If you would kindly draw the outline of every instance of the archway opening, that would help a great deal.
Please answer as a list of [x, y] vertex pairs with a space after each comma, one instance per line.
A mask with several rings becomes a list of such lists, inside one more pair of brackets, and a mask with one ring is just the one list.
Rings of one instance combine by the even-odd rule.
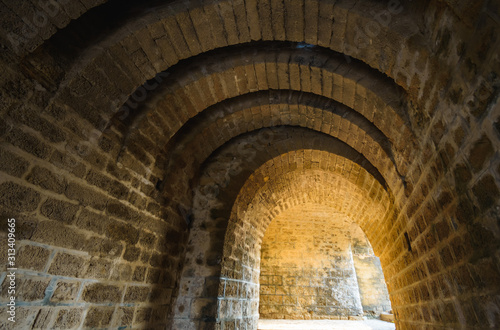
[[314, 320], [362, 320], [366, 318], [378, 318], [382, 312], [391, 311], [389, 296], [379, 259], [375, 255], [367, 237], [359, 226], [348, 217], [334, 209], [318, 204], [309, 203], [296, 206], [276, 216], [267, 229], [262, 242], [261, 251], [259, 311], [260, 319]]

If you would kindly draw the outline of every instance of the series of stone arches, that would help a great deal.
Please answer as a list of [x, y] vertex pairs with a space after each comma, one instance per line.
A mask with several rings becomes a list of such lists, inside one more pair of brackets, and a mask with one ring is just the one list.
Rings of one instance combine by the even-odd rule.
[[[269, 223], [283, 208], [307, 202], [335, 208], [361, 225], [381, 261], [399, 328], [432, 327], [494, 327], [498, 322], [498, 183], [500, 179], [498, 107], [498, 5], [495, 0], [475, 3], [375, 1], [193, 1], [187, 2], [83, 1], [50, 1], [47, 7], [30, 0], [19, 4], [7, 1], [0, 6], [2, 55], [1, 158], [0, 203], [4, 217], [15, 217], [19, 222], [20, 315], [25, 315], [24, 327], [91, 327], [256, 328], [260, 242]], [[226, 289], [235, 283], [242, 290], [226, 299]], [[237, 307], [227, 309], [228, 301], [236, 301]]]

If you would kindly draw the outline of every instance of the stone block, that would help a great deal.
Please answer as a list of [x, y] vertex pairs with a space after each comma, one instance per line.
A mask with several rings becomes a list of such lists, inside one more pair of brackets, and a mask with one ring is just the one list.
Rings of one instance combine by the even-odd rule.
[[125, 263], [121, 264], [116, 264], [113, 269], [111, 275], [110, 279], [116, 281], [129, 281], [132, 277], [132, 268], [133, 267], [128, 264]]
[[[26, 239], [29, 240], [32, 238], [37, 226], [37, 223], [33, 217], [29, 217], [20, 216], [16, 217], [16, 239], [18, 240], [22, 240]], [[6, 215], [7, 217], [10, 215]]]
[[0, 162], [0, 171], [11, 175], [17, 177], [21, 177], [28, 169], [29, 165], [28, 161], [3, 148], [0, 148], [0, 159], [2, 159], [2, 162]]
[[86, 266], [88, 263], [88, 259], [84, 257], [65, 253], [58, 253], [54, 258], [52, 262], [48, 271], [49, 274], [64, 276], [73, 277], [81, 277], [85, 276]]
[[83, 310], [79, 308], [72, 309], [61, 309], [57, 315], [54, 323], [51, 328], [58, 329], [73, 329], [78, 327], [80, 323], [83, 314]]
[[150, 288], [147, 286], [129, 286], [125, 294], [124, 301], [125, 303], [136, 302], [144, 302], [146, 301], [150, 291]]
[[473, 172], [477, 172], [481, 169], [488, 158], [489, 159], [493, 154], [494, 150], [491, 140], [486, 135], [482, 135], [481, 138], [474, 143], [468, 157], [469, 162], [473, 171]]
[[17, 267], [37, 271], [43, 271], [50, 255], [50, 251], [42, 247], [30, 245], [25, 245], [19, 248], [17, 256]]
[[143, 249], [140, 257], [140, 261], [145, 264], [149, 264], [152, 254], [152, 253], [147, 251]]
[[112, 264], [110, 260], [105, 259], [96, 257], [93, 257], [88, 264], [88, 266], [85, 274], [85, 278], [101, 279], [105, 279], [109, 278], [111, 271]]
[[39, 112], [32, 108], [28, 106], [24, 107], [13, 109], [8, 114], [17, 121], [22, 123], [40, 132], [47, 139], [51, 142], [55, 143], [64, 141], [66, 136], [62, 130], [54, 125], [43, 118], [39, 116]]
[[147, 232], [145, 231], [141, 231], [140, 235], [139, 244], [147, 248], [152, 248], [155, 246], [156, 240], [156, 236], [152, 233]]
[[122, 254], [123, 248], [122, 243], [104, 238], [96, 237], [92, 237], [88, 239], [88, 240], [84, 250], [89, 252], [92, 256], [106, 257], [110, 258], [111, 257], [118, 257]]
[[49, 198], [42, 204], [40, 211], [43, 215], [50, 219], [56, 220], [66, 224], [70, 224], [72, 223], [79, 208], [79, 206], [74, 204], [55, 199]]
[[139, 232], [136, 228], [131, 225], [122, 222], [116, 221], [110, 221], [106, 229], [106, 232], [109, 238], [116, 240], [121, 240], [128, 244], [133, 245], [137, 243], [139, 238]]
[[39, 222], [31, 240], [60, 247], [68, 248], [76, 250], [82, 250], [85, 245], [86, 239], [84, 234], [77, 231], [71, 227], [65, 225], [55, 221], [45, 221]]
[[495, 204], [500, 194], [497, 184], [495, 180], [491, 175], [487, 174], [480, 179], [473, 187], [472, 190], [482, 210], [486, 210]]
[[90, 206], [98, 210], [103, 210], [106, 206], [108, 199], [106, 196], [100, 193], [93, 189], [84, 186], [74, 182], [70, 182], [67, 187], [65, 194], [69, 199], [75, 200], [79, 202], [84, 206]]
[[138, 282], [142, 282], [145, 280], [146, 272], [147, 268], [142, 266], [137, 266], [134, 270], [132, 278], [132, 280]]
[[98, 187], [107, 192], [114, 197], [119, 199], [123, 199], [127, 196], [128, 192], [128, 188], [117, 180], [112, 179], [93, 170], [90, 170], [86, 177], [87, 182], [93, 185]]
[[82, 210], [77, 219], [76, 224], [79, 227], [86, 230], [92, 231], [98, 234], [103, 234], [109, 220], [107, 216], [93, 212], [90, 209], [86, 208]]
[[463, 164], [460, 164], [455, 167], [454, 172], [455, 182], [455, 186], [458, 192], [461, 193], [466, 193], [468, 184], [472, 178], [472, 175], [470, 170]]
[[[94, 169], [103, 170], [106, 164], [106, 161], [107, 157], [103, 154], [96, 150], [92, 149], [86, 151], [83, 156], [83, 159], [89, 163]], [[102, 120], [101, 118], [100, 122], [104, 122], [103, 118]]]
[[[45, 291], [48, 286], [50, 279], [45, 277], [29, 276], [18, 274], [15, 281], [16, 283], [15, 287], [16, 293], [16, 300], [26, 302], [36, 301], [40, 301], [44, 299], [45, 295]], [[2, 298], [8, 299], [8, 295], [9, 287], [11, 284], [8, 277], [2, 282]]]
[[59, 310], [55, 309], [47, 308], [43, 308], [38, 310], [32, 328], [35, 329], [46, 329], [50, 328], [53, 322], [53, 320], [59, 312]]
[[112, 327], [117, 327], [119, 328], [125, 326], [125, 327], [131, 325], [133, 320], [134, 312], [135, 307], [119, 307], [115, 312], [113, 320]]
[[106, 284], [100, 283], [90, 283], [86, 284], [82, 294], [82, 300], [87, 302], [96, 303], [116, 303], [120, 302], [123, 290], [123, 287], [119, 285]]
[[32, 329], [34, 323], [39, 313], [40, 309], [35, 307], [35, 308], [31, 306], [27, 307], [20, 307], [18, 306], [16, 310], [16, 322], [14, 323], [8, 320], [9, 315], [6, 308], [2, 308], [0, 312], [0, 328], [7, 330], [28, 329]]
[[106, 307], [100, 306], [98, 307], [91, 307], [88, 311], [84, 322], [84, 326], [92, 328], [105, 328], [109, 326], [111, 322], [115, 307]]
[[81, 283], [79, 281], [59, 280], [56, 284], [54, 291], [50, 300], [51, 302], [60, 303], [70, 303], [75, 302]]
[[152, 310], [152, 308], [137, 308], [136, 310], [133, 324], [135, 325], [138, 324], [143, 324], [149, 322], [151, 316]]
[[141, 252], [141, 249], [137, 247], [131, 246], [127, 246], [127, 247], [123, 256], [123, 259], [130, 262], [136, 261], [138, 259]]
[[155, 268], [148, 268], [147, 273], [146, 279], [146, 283], [155, 284], [159, 282], [159, 280], [161, 273], [161, 269]]
[[129, 202], [138, 209], [144, 209], [146, 206], [147, 202], [146, 198], [141, 197], [140, 195], [132, 191], [131, 190], [128, 200]]
[[58, 167], [71, 173], [77, 177], [81, 178], [85, 175], [86, 171], [86, 166], [71, 155], [71, 152], [62, 152], [58, 150], [55, 150], [50, 159], [50, 163]]
[[11, 182], [4, 182], [0, 184], [0, 205], [12, 210], [22, 212], [29, 212], [33, 211], [37, 208], [41, 198], [40, 194], [36, 191], [30, 188], [21, 186], [21, 185]]
[[15, 146], [20, 148], [38, 158], [42, 159], [46, 159], [50, 154], [52, 150], [48, 145], [42, 142], [34, 136], [30, 134], [26, 133], [19, 129], [11, 131], [7, 137], [7, 141]]

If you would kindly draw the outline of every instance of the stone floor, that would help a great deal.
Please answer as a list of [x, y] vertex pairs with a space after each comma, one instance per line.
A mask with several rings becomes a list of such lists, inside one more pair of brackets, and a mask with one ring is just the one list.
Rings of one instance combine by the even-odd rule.
[[341, 330], [345, 329], [354, 330], [394, 330], [396, 326], [392, 323], [379, 320], [354, 321], [320, 320], [259, 320], [259, 324], [258, 329], [261, 330], [331, 330]]

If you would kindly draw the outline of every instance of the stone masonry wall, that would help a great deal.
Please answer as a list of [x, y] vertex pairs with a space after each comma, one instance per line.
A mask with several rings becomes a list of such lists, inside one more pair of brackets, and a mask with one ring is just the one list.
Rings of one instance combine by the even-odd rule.
[[[269, 226], [263, 239], [261, 260], [260, 291], [260, 303], [259, 310], [261, 318], [310, 319], [340, 319], [357, 318], [363, 315], [357, 277], [351, 247], [354, 242], [366, 242], [366, 238], [358, 226], [351, 224], [345, 216], [337, 213], [331, 213], [323, 207], [308, 206], [304, 208], [291, 210], [278, 216]], [[385, 287], [383, 276], [377, 274], [373, 279], [376, 284], [376, 288]], [[386, 287], [384, 300], [389, 301]], [[366, 293], [369, 288], [363, 287]]]
[[359, 237], [352, 240], [352, 250], [354, 266], [356, 273], [357, 279], [364, 316], [371, 318], [378, 318], [381, 312], [386, 312], [391, 310], [391, 304], [387, 287], [381, 266], [379, 258], [375, 256], [368, 240], [364, 237]]
[[[44, 110], [40, 104], [47, 95], [40, 92], [40, 87], [14, 68], [4, 65], [5, 73], [1, 78], [23, 82], [15, 89], [4, 89], [1, 96], [5, 106], [1, 111], [0, 128], [0, 220], [0, 253], [2, 260], [0, 269], [0, 329], [95, 328], [124, 327], [138, 328], [167, 323], [171, 302], [177, 293], [178, 271], [182, 259], [186, 234], [186, 222], [175, 208], [165, 206], [155, 186], [157, 169], [152, 166], [146, 170], [141, 160], [126, 153], [117, 161], [123, 132], [115, 127], [108, 129], [98, 136], [91, 137], [92, 127], [68, 105], [51, 105], [51, 111]], [[6, 275], [7, 235], [7, 219], [16, 219], [16, 324], [7, 321], [7, 308], [9, 279]], [[54, 124], [59, 119], [67, 124]], [[134, 170], [125, 164], [134, 163]]]

